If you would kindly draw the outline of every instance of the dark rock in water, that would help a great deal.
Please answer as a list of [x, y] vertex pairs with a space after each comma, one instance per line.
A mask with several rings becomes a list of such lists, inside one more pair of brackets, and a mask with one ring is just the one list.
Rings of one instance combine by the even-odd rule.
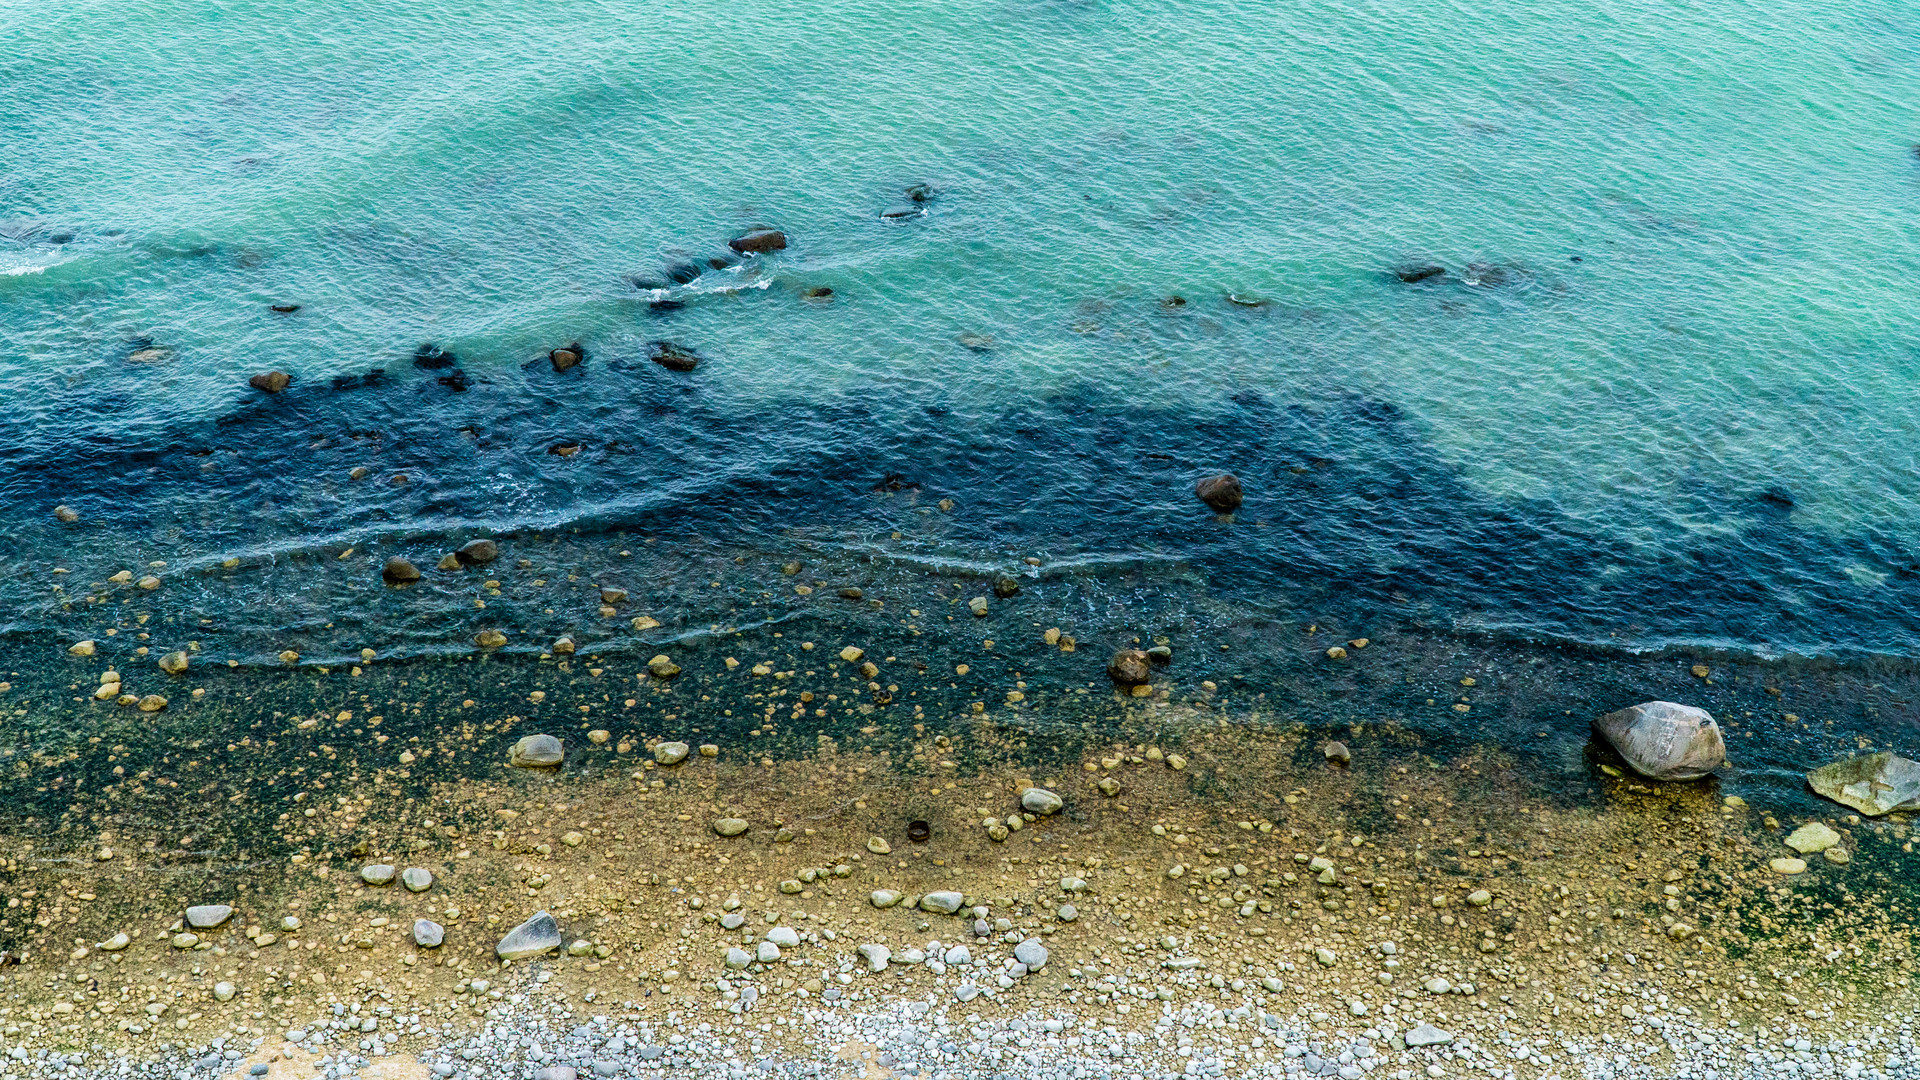
[[481, 565], [493, 562], [498, 556], [498, 547], [496, 542], [490, 539], [476, 539], [464, 545], [454, 553], [460, 564], [466, 566]]
[[1167, 297], [1162, 300], [1162, 306], [1169, 309], [1177, 309], [1186, 306], [1187, 300], [1182, 296], [1175, 294]]
[[1157, 666], [1166, 666], [1171, 663], [1172, 651], [1170, 647], [1165, 645], [1157, 645], [1146, 650], [1150, 662]]
[[657, 279], [632, 275], [626, 279], [634, 288], [643, 291], [656, 291], [666, 287], [666, 283]]
[[1235, 306], [1249, 308], [1258, 308], [1267, 306], [1269, 302], [1265, 299], [1237, 293], [1229, 293], [1226, 297], [1229, 303]]
[[580, 364], [584, 358], [584, 350], [580, 343], [575, 341], [563, 348], [552, 350], [548, 356], [553, 368], [556, 373], [564, 372]]
[[858, 587], [846, 587], [839, 590], [838, 595], [844, 599], [853, 600], [861, 600], [865, 597], [862, 589]]
[[803, 294], [804, 299], [817, 302], [827, 302], [832, 300], [834, 296], [834, 290], [828, 287], [821, 286], [807, 289]]
[[547, 451], [549, 455], [565, 458], [569, 458], [580, 452], [581, 446], [576, 443], [565, 443], [552, 445]]
[[1474, 263], [1468, 266], [1461, 279], [1468, 285], [1487, 287], [1496, 287], [1508, 284], [1512, 275], [1508, 268], [1492, 264]]
[[908, 187], [903, 193], [907, 199], [915, 203], [924, 203], [932, 200], [935, 193], [929, 184], [920, 183]]
[[284, 390], [290, 384], [291, 378], [287, 373], [275, 371], [253, 375], [249, 380], [249, 385], [256, 390], [268, 393], [276, 394]]
[[64, 245], [74, 241], [75, 235], [70, 229], [57, 229], [48, 234], [48, 242], [57, 245]]
[[380, 385], [384, 380], [384, 369], [375, 368], [359, 376], [346, 375], [333, 377], [330, 387], [335, 391], [344, 391]]
[[727, 256], [715, 256], [707, 259], [707, 266], [716, 271], [722, 271], [738, 265], [740, 260]]
[[438, 561], [436, 569], [444, 571], [451, 571], [460, 569], [463, 565], [457, 554], [449, 552]]
[[1434, 264], [1409, 264], [1395, 268], [1392, 272], [1401, 282], [1411, 284], [1443, 276], [1446, 272], [1444, 267]]
[[666, 313], [679, 310], [685, 306], [684, 302], [678, 300], [664, 299], [649, 302], [649, 313]]
[[996, 344], [995, 339], [989, 335], [974, 333], [960, 334], [957, 339], [958, 343], [973, 352], [984, 353], [993, 350]]
[[682, 261], [670, 264], [666, 268], [666, 276], [673, 284], [687, 284], [697, 279], [702, 273], [702, 269], [695, 263]]
[[271, 311], [285, 314], [297, 312], [302, 309], [300, 304], [274, 304], [269, 306]]
[[1004, 599], [1017, 595], [1021, 590], [1021, 585], [1016, 579], [1006, 575], [1001, 575], [994, 580], [993, 590], [996, 596]]
[[1124, 649], [1115, 653], [1108, 665], [1108, 674], [1115, 683], [1124, 686], [1133, 686], [1148, 683], [1151, 678], [1150, 659], [1145, 651], [1137, 649]]
[[925, 215], [926, 211], [922, 205], [909, 203], [891, 205], [880, 213], [881, 218], [887, 220], [897, 220]]
[[699, 365], [700, 357], [692, 351], [672, 342], [657, 341], [650, 344], [650, 359], [661, 366], [676, 372], [691, 372]]
[[397, 556], [387, 559], [383, 567], [382, 578], [388, 585], [402, 585], [417, 582], [422, 576], [420, 571], [407, 559]]
[[729, 242], [729, 246], [735, 251], [744, 254], [758, 254], [784, 250], [788, 245], [787, 237], [782, 231], [768, 229], [752, 231]]
[[455, 369], [447, 374], [439, 377], [435, 381], [439, 384], [447, 387], [455, 392], [464, 392], [471, 386], [471, 381], [463, 370]]
[[1204, 478], [1196, 483], [1195, 493], [1206, 505], [1221, 513], [1229, 513], [1241, 506], [1243, 499], [1243, 489], [1237, 478], [1231, 474], [1222, 474]]
[[456, 366], [458, 361], [455, 355], [429, 342], [422, 345], [417, 349], [413, 357], [413, 365], [418, 368], [433, 370], [452, 368]]

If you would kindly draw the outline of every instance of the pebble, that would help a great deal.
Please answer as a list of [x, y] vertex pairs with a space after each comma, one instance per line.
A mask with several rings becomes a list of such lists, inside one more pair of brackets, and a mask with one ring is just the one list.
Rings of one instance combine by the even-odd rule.
[[1769, 859], [1769, 868], [1777, 873], [1784, 875], [1797, 875], [1803, 873], [1807, 870], [1807, 864], [1803, 859], [1788, 857]]
[[897, 891], [889, 889], [876, 889], [871, 892], [869, 898], [873, 908], [886, 909], [898, 905], [903, 898], [903, 894]]
[[761, 963], [774, 963], [781, 959], [782, 953], [780, 947], [774, 942], [763, 940], [758, 945], [756, 949], [756, 959]]
[[959, 910], [964, 898], [962, 893], [949, 891], [938, 891], [925, 894], [921, 897], [919, 905], [921, 910], [937, 914], [954, 914]]
[[657, 654], [648, 661], [648, 670], [654, 677], [662, 679], [669, 679], [680, 674], [683, 669], [664, 654]]
[[419, 893], [430, 889], [434, 881], [433, 875], [428, 869], [417, 867], [409, 867], [402, 872], [401, 881], [404, 887], [410, 892]]
[[67, 651], [72, 655], [83, 657], [95, 656], [97, 649], [96, 641], [91, 640], [84, 640], [71, 645]]
[[549, 652], [555, 655], [571, 655], [575, 653], [577, 646], [575, 641], [572, 637], [563, 635], [555, 640], [549, 647]]
[[720, 836], [729, 838], [738, 836], [748, 831], [750, 825], [745, 819], [734, 817], [724, 817], [715, 820], [712, 825], [714, 832]]
[[375, 863], [362, 866], [359, 872], [359, 877], [368, 884], [378, 886], [390, 884], [396, 876], [396, 868], [390, 864]]
[[196, 929], [209, 929], [218, 927], [227, 921], [233, 914], [233, 907], [224, 904], [195, 905], [186, 909], [185, 920], [187, 925]]
[[1490, 905], [1492, 901], [1492, 894], [1488, 890], [1480, 889], [1472, 892], [1467, 896], [1466, 901], [1469, 905], [1477, 907], [1485, 907]]
[[415, 919], [412, 932], [415, 943], [422, 948], [437, 948], [444, 942], [445, 928], [436, 922], [426, 919]]
[[408, 560], [398, 555], [385, 560], [382, 571], [382, 580], [391, 585], [404, 585], [419, 581], [422, 575], [418, 568]]
[[560, 739], [551, 735], [537, 734], [523, 737], [514, 744], [509, 753], [509, 766], [526, 768], [559, 766], [564, 759], [564, 747]]
[[184, 674], [189, 668], [190, 661], [188, 652], [183, 651], [174, 651], [163, 655], [158, 661], [158, 665], [163, 672], [172, 675]]
[[507, 640], [504, 633], [496, 629], [488, 629], [478, 632], [474, 637], [475, 643], [484, 648], [499, 648], [504, 646]]
[[1804, 855], [1822, 852], [1841, 842], [1841, 837], [1836, 831], [1820, 822], [1814, 821], [1802, 825], [1786, 838], [1784, 842], [1787, 846]]
[[889, 842], [878, 835], [868, 837], [865, 845], [868, 851], [874, 854], [883, 855], [890, 854], [892, 850]]
[[1352, 754], [1343, 742], [1335, 741], [1329, 741], [1323, 748], [1323, 754], [1327, 762], [1342, 765], [1349, 765], [1352, 760]]
[[164, 710], [168, 704], [168, 699], [161, 695], [151, 694], [139, 698], [136, 703], [139, 711], [151, 713]]
[[1043, 816], [1050, 816], [1060, 811], [1065, 804], [1060, 796], [1049, 790], [1038, 787], [1030, 787], [1021, 795], [1021, 805], [1028, 812]]
[[1045, 967], [1049, 959], [1049, 951], [1038, 939], [1028, 938], [1019, 942], [1014, 949], [1014, 958], [1030, 972], [1037, 972]]
[[130, 935], [120, 932], [103, 942], [97, 944], [96, 948], [102, 951], [111, 952], [116, 952], [126, 949], [131, 943]]
[[577, 1080], [577, 1071], [573, 1066], [559, 1065], [540, 1068], [534, 1072], [534, 1080]]
[[889, 964], [892, 953], [887, 945], [876, 943], [866, 943], [858, 947], [858, 954], [868, 961], [869, 970], [875, 974], [884, 971]]
[[690, 753], [690, 746], [683, 742], [671, 741], [658, 743], [653, 748], [653, 757], [657, 764], [664, 766], [672, 766], [677, 765], [686, 760]]
[[785, 926], [776, 926], [766, 933], [766, 940], [784, 948], [795, 948], [799, 946], [800, 940], [797, 931]]
[[506, 960], [522, 959], [542, 955], [561, 947], [563, 943], [561, 934], [556, 921], [550, 913], [541, 911], [509, 932], [496, 946], [496, 954]]
[[497, 559], [499, 553], [497, 543], [490, 539], [476, 539], [462, 546], [453, 553], [460, 564], [468, 566], [488, 564]]
[[737, 947], [728, 948], [725, 958], [725, 967], [734, 970], [743, 970], [753, 962], [753, 957], [744, 950]]
[[231, 1001], [235, 997], [237, 992], [235, 986], [230, 982], [222, 981], [216, 983], [213, 989], [213, 994], [216, 1000], [223, 1002]]

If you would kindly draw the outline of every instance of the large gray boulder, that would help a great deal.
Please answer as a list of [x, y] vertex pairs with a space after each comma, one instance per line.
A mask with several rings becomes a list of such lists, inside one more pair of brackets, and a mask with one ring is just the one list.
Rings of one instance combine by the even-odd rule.
[[1885, 751], [1832, 763], [1808, 773], [1808, 784], [1819, 794], [1870, 816], [1877, 816], [1898, 810], [1920, 810], [1920, 764]]
[[1652, 701], [1601, 716], [1592, 726], [1636, 772], [1651, 779], [1677, 781], [1700, 779], [1725, 762], [1725, 744], [1719, 727], [1710, 714], [1701, 709], [1672, 702]]

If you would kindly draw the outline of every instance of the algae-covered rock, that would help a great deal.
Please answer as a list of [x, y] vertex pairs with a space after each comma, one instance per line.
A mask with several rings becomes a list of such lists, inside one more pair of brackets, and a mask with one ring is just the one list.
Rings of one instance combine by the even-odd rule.
[[1870, 816], [1877, 816], [1898, 810], [1920, 810], [1920, 763], [1884, 751], [1878, 753], [1831, 763], [1808, 773], [1807, 782], [1818, 794]]

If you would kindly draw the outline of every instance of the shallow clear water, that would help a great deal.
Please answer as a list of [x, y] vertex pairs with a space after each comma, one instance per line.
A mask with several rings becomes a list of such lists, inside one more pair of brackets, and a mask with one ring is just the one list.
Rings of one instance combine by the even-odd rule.
[[[1444, 623], [1640, 645], [1692, 640], [1765, 650], [1918, 652], [1920, 315], [1920, 17], [1910, 4], [1213, 4], [777, 5], [745, 2], [647, 5], [23, 4], [0, 12], [0, 116], [0, 495], [9, 627], [58, 624], [43, 571], [58, 562], [94, 579], [135, 560], [202, 566], [234, 553], [261, 565], [298, 550], [427, 551], [473, 531], [621, 527], [778, 549], [799, 539], [881, 551], [903, 516], [871, 494], [892, 481], [961, 503], [950, 525], [902, 538], [913, 559], [992, 568], [1036, 552], [1055, 562], [1186, 566], [1235, 603], [1422, 607]], [[789, 250], [655, 294], [671, 262], [708, 259], [756, 224], [787, 230]], [[1225, 527], [1190, 498], [1193, 478], [1221, 468], [1248, 480], [1248, 505]], [[235, 616], [275, 592], [261, 580], [195, 595], [196, 612]], [[456, 393], [410, 359], [425, 340], [454, 352], [473, 385]], [[706, 358], [690, 376], [646, 363], [647, 341], [680, 341]], [[296, 376], [287, 394], [263, 401], [245, 377], [276, 367]], [[577, 338], [588, 363], [556, 377], [543, 354]], [[297, 619], [323, 623], [348, 597], [344, 578]], [[915, 183], [934, 191], [922, 214], [883, 220]], [[1431, 261], [1446, 275], [1405, 285], [1390, 270]]]

